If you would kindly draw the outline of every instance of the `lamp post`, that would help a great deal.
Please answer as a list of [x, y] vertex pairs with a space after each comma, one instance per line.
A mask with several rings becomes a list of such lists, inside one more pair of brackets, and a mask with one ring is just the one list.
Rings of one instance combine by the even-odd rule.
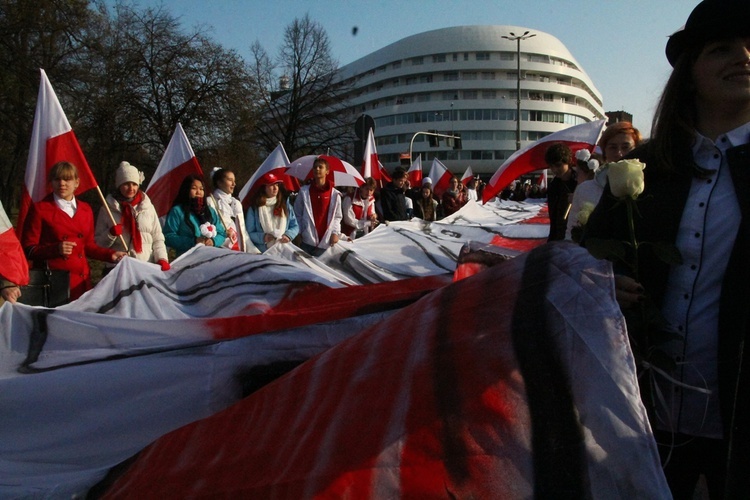
[[510, 32], [510, 36], [502, 36], [502, 38], [517, 42], [517, 82], [516, 131], [516, 150], [520, 150], [521, 146], [520, 114], [521, 104], [520, 86], [521, 80], [520, 49], [520, 45], [521, 41], [535, 36], [535, 34], [531, 34], [528, 30], [520, 35], [516, 35], [512, 32]]

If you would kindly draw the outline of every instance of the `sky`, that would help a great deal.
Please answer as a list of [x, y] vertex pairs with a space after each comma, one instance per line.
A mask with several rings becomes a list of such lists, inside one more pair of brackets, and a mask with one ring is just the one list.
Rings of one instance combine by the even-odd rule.
[[453, 0], [321, 0], [314, 2], [302, 0], [138, 0], [136, 6], [160, 6], [179, 18], [186, 30], [200, 26], [207, 29], [213, 39], [250, 60], [250, 47], [257, 39], [270, 55], [276, 55], [283, 40], [284, 27], [307, 14], [324, 27], [330, 39], [333, 55], [342, 66], [408, 36], [439, 28], [468, 25], [512, 25], [545, 32], [557, 38], [565, 45], [592, 80], [602, 96], [606, 111], [625, 110], [634, 116], [634, 125], [648, 137], [654, 108], [671, 69], [664, 54], [667, 37], [682, 26], [698, 0], [468, 0], [461, 2]]

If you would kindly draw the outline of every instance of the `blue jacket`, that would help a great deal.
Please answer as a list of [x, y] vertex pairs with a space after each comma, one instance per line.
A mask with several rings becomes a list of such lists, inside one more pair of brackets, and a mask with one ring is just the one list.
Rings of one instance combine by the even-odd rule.
[[[176, 205], [168, 212], [163, 229], [165, 240], [167, 246], [173, 248], [178, 256], [184, 253], [197, 244], [195, 239], [202, 236], [200, 229], [200, 223], [198, 218], [193, 214], [189, 215], [190, 224], [186, 223], [184, 207], [180, 205]], [[215, 247], [221, 247], [226, 238], [226, 232], [223, 226], [220, 222], [216, 212], [213, 208], [208, 207], [211, 214], [211, 222], [216, 228], [217, 234], [213, 239]]]
[[[248, 209], [245, 219], [245, 223], [249, 238], [261, 252], [265, 252], [267, 249], [264, 239], [265, 232], [261, 225], [258, 213], [258, 207], [253, 206]], [[294, 210], [288, 198], [286, 202], [288, 215], [286, 229], [284, 233], [291, 241], [299, 234], [299, 225]]]

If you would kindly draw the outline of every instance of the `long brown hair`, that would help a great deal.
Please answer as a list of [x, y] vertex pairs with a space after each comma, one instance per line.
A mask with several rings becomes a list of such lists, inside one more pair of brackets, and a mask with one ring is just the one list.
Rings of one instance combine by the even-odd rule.
[[[285, 216], [289, 217], [287, 202], [289, 195], [282, 182], [278, 182], [278, 191], [276, 207], [274, 211], [274, 215], [279, 215], [282, 211]], [[266, 205], [267, 197], [265, 193], [265, 186], [261, 186], [255, 193], [251, 202], [251, 206], [260, 207]]]
[[691, 148], [695, 135], [696, 116], [695, 93], [692, 71], [702, 46], [685, 50], [675, 62], [673, 70], [660, 98], [652, 123], [652, 136], [650, 147], [654, 153], [656, 164], [660, 170], [671, 172], [693, 173], [695, 168]]

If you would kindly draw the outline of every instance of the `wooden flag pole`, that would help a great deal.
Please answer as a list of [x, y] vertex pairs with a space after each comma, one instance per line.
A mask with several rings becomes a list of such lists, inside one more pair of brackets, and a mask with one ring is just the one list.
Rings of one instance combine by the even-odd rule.
[[[117, 225], [113, 215], [99, 186], [97, 182], [96, 189], [102, 202], [103, 206], [106, 210], [113, 225]], [[124, 247], [126, 252], [129, 253], [129, 248], [121, 233], [119, 238]]]

